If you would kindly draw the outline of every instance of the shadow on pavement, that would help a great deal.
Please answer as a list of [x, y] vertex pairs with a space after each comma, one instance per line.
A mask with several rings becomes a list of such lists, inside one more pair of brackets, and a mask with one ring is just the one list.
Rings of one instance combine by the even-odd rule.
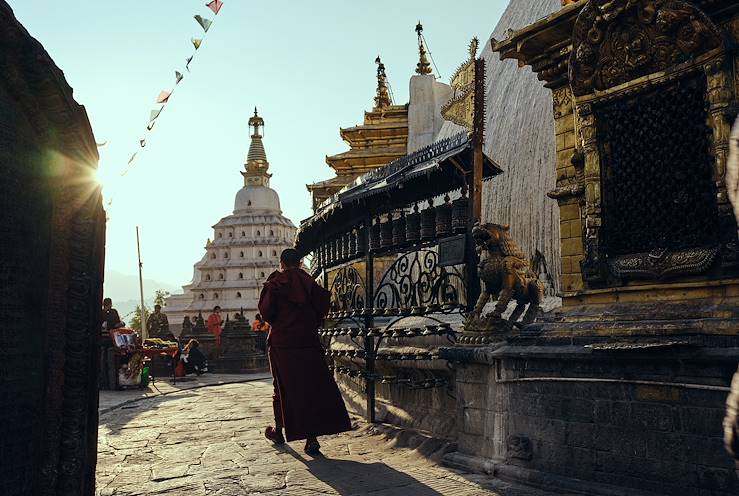
[[306, 458], [287, 445], [283, 445], [280, 449], [302, 462], [313, 476], [331, 487], [341, 496], [362, 495], [377, 492], [384, 494], [383, 490], [392, 491], [393, 494], [404, 494], [418, 496], [442, 496], [440, 493], [407, 474], [398, 471], [382, 463], [364, 463], [348, 460], [326, 458], [323, 454], [313, 458]]

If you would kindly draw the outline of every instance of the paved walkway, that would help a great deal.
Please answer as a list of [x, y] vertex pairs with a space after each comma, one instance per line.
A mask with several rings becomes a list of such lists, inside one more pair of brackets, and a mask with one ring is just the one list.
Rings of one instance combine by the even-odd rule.
[[492, 495], [511, 496], [545, 496], [543, 492], [455, 471], [440, 466], [421, 454], [443, 446], [423, 445], [416, 450], [399, 447], [375, 429], [359, 421], [355, 431], [321, 439], [323, 456], [312, 457], [302, 453], [303, 442], [296, 442], [277, 449], [263, 437], [262, 430], [271, 420], [271, 381], [260, 381], [176, 391], [125, 404], [101, 414], [97, 478], [99, 495], [216, 495], [220, 496], [251, 495], [285, 496], [314, 495], [431, 496], [445, 495], [474, 496]]
[[173, 385], [171, 379], [159, 379], [142, 389], [135, 388], [115, 391], [100, 390], [99, 403], [99, 413], [103, 414], [115, 409], [138, 401], [142, 399], [171, 394], [186, 390], [201, 388], [207, 386], [217, 386], [229, 384], [248, 382], [260, 379], [266, 379], [271, 377], [269, 372], [253, 374], [205, 374], [199, 377], [190, 375], [182, 378], [178, 378]]

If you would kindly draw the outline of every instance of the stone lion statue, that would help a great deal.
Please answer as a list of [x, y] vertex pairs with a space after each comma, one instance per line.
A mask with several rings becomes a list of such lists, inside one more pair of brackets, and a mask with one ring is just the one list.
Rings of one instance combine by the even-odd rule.
[[[521, 325], [532, 323], [536, 319], [539, 308], [544, 296], [544, 287], [537, 275], [532, 270], [527, 256], [514, 242], [509, 232], [509, 226], [489, 223], [474, 226], [472, 234], [480, 260], [478, 267], [478, 275], [483, 285], [481, 295], [466, 322], [473, 325], [492, 320], [500, 320], [512, 298], [518, 304], [509, 318], [509, 323], [516, 323], [523, 314]], [[498, 299], [493, 312], [487, 316], [482, 315], [483, 309], [491, 297]]]

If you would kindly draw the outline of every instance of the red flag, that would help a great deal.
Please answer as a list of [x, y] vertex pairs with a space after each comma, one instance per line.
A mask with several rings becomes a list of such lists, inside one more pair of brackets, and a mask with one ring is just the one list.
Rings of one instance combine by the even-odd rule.
[[212, 10], [216, 15], [218, 14], [224, 3], [220, 0], [212, 0], [212, 1], [206, 4], [206, 6]]
[[157, 103], [166, 103], [168, 100], [172, 92], [168, 91], [162, 90], [157, 98]]

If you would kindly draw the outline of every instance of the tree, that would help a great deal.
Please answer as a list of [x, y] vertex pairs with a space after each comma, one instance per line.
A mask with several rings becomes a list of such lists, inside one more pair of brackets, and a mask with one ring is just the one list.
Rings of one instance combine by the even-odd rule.
[[[129, 327], [137, 331], [141, 332], [142, 328], [141, 323], [141, 310], [140, 305], [137, 305], [131, 318], [130, 325]], [[154, 304], [164, 307], [166, 303], [165, 300], [170, 294], [168, 291], [160, 289], [155, 291], [153, 300]], [[152, 311], [149, 307], [145, 305], [145, 315], [147, 320]]]
[[170, 296], [170, 292], [160, 289], [159, 289], [155, 291], [154, 301], [154, 305], [159, 305], [163, 308], [164, 308], [166, 304], [165, 299]]
[[[142, 330], [141, 320], [141, 306], [137, 305], [135, 309], [131, 318], [129, 327], [139, 332], [143, 331]], [[145, 306], [144, 309], [147, 319], [151, 312], [149, 308]]]

